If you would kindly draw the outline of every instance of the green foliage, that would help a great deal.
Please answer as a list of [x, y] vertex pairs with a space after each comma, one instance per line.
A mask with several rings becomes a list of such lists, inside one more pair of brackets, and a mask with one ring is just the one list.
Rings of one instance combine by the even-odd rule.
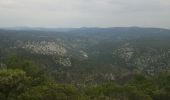
[[79, 94], [74, 86], [70, 85], [58, 84], [49, 76], [45, 73], [35, 64], [33, 62], [18, 58], [17, 56], [11, 56], [8, 60], [6, 64], [7, 65], [7, 69], [1, 69], [0, 72], [0, 100], [66, 100], [69, 96], [70, 100], [74, 100], [74, 98], [79, 97], [80, 94]]
[[20, 70], [14, 70], [8, 69], [10, 70], [2, 69], [4, 70], [0, 70], [0, 94], [1, 98], [4, 98], [4, 100], [10, 98], [14, 96], [14, 97], [18, 94], [24, 91], [25, 90], [28, 83], [28, 79], [29, 79], [26, 75], [24, 71]]
[[110, 83], [102, 85], [100, 85], [86, 89], [85, 94], [93, 99], [95, 99], [102, 96], [103, 97], [107, 98], [108, 97], [117, 100], [169, 100], [170, 96], [170, 74], [165, 72], [163, 72], [156, 76], [147, 77], [142, 75], [135, 75], [133, 80], [131, 80], [123, 85], [121, 85]]
[[150, 96], [143, 93], [144, 92], [138, 91], [135, 87], [129, 86], [121, 86], [114, 84], [107, 84], [100, 86], [91, 88], [86, 91], [86, 94], [92, 98], [95, 99], [93, 98], [98, 98], [100, 96], [107, 98], [111, 98], [117, 100], [152, 100]]
[[67, 100], [68, 96], [71, 100], [74, 100], [74, 97], [78, 97], [78, 94], [76, 90], [72, 86], [66, 85], [50, 84], [49, 84], [42, 86], [38, 86], [33, 88], [29, 90], [24, 93], [21, 94], [18, 98], [18, 100]]
[[33, 62], [19, 58], [17, 56], [13, 56], [7, 61], [6, 66], [7, 64], [7, 69], [1, 69], [0, 72], [0, 100], [69, 100], [97, 100], [101, 99], [102, 100], [106, 99], [121, 100], [168, 100], [170, 97], [170, 74], [167, 70], [157, 75], [153, 76], [145, 76], [140, 74], [136, 75], [134, 75], [134, 78], [128, 82], [125, 83], [120, 85], [114, 82], [111, 82], [99, 85], [99, 84], [95, 86], [86, 86], [85, 88], [81, 88], [81, 90], [78, 90], [75, 86], [67, 84], [59, 84], [43, 71], [35, 64]]
[[27, 60], [23, 60], [25, 59], [18, 57], [17, 55], [14, 55], [10, 56], [7, 60], [6, 64], [9, 70], [10, 69], [20, 69], [25, 71], [28, 76], [32, 76], [33, 77], [37, 76], [37, 74], [38, 74], [40, 70], [38, 66], [32, 62]]
[[7, 60], [6, 64], [8, 69], [18, 69], [23, 70], [26, 74], [27, 76], [31, 77], [30, 82], [32, 82], [31, 85], [35, 85], [33, 86], [44, 84], [47, 82], [48, 84], [48, 81], [51, 81], [51, 77], [48, 76], [47, 73], [42, 70], [38, 65], [31, 61], [27, 60], [24, 59], [17, 56], [17, 55], [14, 55], [10, 56]]

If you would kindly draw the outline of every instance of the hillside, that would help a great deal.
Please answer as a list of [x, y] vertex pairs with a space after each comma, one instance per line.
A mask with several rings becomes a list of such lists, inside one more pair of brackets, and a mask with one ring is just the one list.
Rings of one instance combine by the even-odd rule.
[[126, 27], [116, 27], [114, 28], [75, 28], [61, 29], [57, 28], [52, 29], [44, 28], [37, 28], [5, 29], [0, 29], [0, 42], [1, 68], [6, 67], [6, 61], [11, 55], [15, 54], [24, 59], [33, 60], [37, 64], [44, 70], [54, 77], [59, 83], [71, 83], [81, 87], [83, 86], [90, 85], [99, 84], [111, 81], [116, 81], [121, 83], [130, 78], [135, 74], [140, 73], [145, 75], [152, 76], [157, 74], [162, 71], [170, 69], [170, 30], [166, 29], [154, 28]]

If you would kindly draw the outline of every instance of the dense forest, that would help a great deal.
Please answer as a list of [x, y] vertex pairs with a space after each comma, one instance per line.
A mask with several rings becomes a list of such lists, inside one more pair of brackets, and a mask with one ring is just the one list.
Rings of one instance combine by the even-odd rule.
[[166, 29], [152, 28], [126, 27], [117, 27], [113, 28], [79, 28], [57, 29], [36, 28], [30, 29], [0, 29], [0, 100], [169, 100], [170, 96], [170, 34], [170, 30]]
[[40, 68], [37, 64], [32, 61], [27, 60], [21, 58], [16, 55], [11, 55], [6, 61], [6, 66], [0, 69], [0, 99], [3, 100], [168, 100], [170, 97], [170, 72], [165, 70], [166, 71], [161, 72], [157, 75], [153, 76], [146, 76], [141, 74], [137, 74], [133, 76], [133, 78], [123, 83], [118, 83], [114, 81], [111, 81], [103, 84], [93, 85], [86, 86], [81, 88], [77, 87], [72, 84], [63, 84], [59, 83], [52, 78], [49, 74]]

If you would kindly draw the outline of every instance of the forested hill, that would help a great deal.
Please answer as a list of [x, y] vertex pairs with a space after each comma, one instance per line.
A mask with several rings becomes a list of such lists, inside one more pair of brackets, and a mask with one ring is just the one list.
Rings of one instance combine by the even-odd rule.
[[110, 81], [116, 81], [121, 83], [131, 78], [134, 74], [139, 73], [150, 76], [156, 75], [160, 72], [165, 70], [169, 70], [170, 66], [170, 30], [167, 29], [153, 28], [127, 27], [117, 27], [113, 28], [50, 28], [12, 28], [0, 29], [0, 51], [1, 59], [0, 63], [2, 68], [6, 65], [6, 61], [11, 55], [15, 54], [24, 59], [32, 60], [44, 70], [45, 70], [51, 75], [60, 83], [69, 83], [74, 84], [77, 86], [83, 87], [87, 85], [101, 84]]
[[39, 66], [33, 62], [16, 56], [17, 55], [14, 55], [7, 59], [7, 60], [5, 64], [0, 70], [0, 100], [169, 100], [170, 96], [170, 72], [168, 71], [163, 71], [156, 75], [152, 76], [148, 76], [140, 74], [137, 74], [133, 76], [133, 78], [121, 84], [119, 84], [114, 81], [106, 82], [101, 84], [91, 85], [87, 85], [84, 87], [79, 87], [75, 86], [75, 84], [60, 83], [53, 78], [49, 73], [44, 70]]
[[12, 28], [0, 29], [0, 100], [109, 100], [169, 100], [170, 96], [170, 30], [166, 29], [154, 28], [126, 27], [117, 27], [113, 28], [38, 28]]
[[[170, 62], [170, 30], [166, 29], [154, 28], [126, 27], [117, 27], [113, 28], [44, 28], [14, 28], [0, 29], [0, 64], [2, 81], [0, 90], [3, 96], [12, 98], [21, 95], [19, 91], [18, 94], [14, 94], [9, 90], [13, 87], [3, 87], [5, 84], [12, 85], [17, 89], [18, 84], [25, 84], [21, 79], [30, 78], [29, 82], [34, 82], [29, 84], [26, 88], [31, 88], [28, 93], [25, 87], [23, 91], [27, 93], [21, 96], [34, 94], [39, 95], [33, 92], [36, 89], [43, 95], [47, 89], [52, 88], [58, 89], [59, 84], [72, 84], [74, 88], [80, 89], [84, 92], [80, 94], [93, 97], [102, 96], [112, 96], [112, 92], [116, 93], [121, 92], [118, 98], [123, 95], [127, 98], [130, 98], [128, 93], [135, 93], [136, 96], [146, 96], [146, 98], [158, 100], [157, 96], [164, 96], [168, 98], [168, 89]], [[11, 75], [18, 77], [22, 81], [15, 81], [11, 84]], [[37, 83], [42, 83], [38, 81], [42, 81], [43, 87], [44, 90], [39, 90], [43, 88], [37, 87]], [[136, 75], [140, 77], [139, 84], [134, 79]], [[75, 94], [81, 96], [75, 92], [77, 90], [65, 90]], [[151, 90], [141, 90], [142, 86], [149, 88]], [[50, 85], [46, 86], [46, 82], [54, 85]], [[162, 72], [167, 75], [160, 76]], [[152, 84], [156, 81], [159, 84], [155, 83], [152, 88]], [[161, 84], [167, 84], [166, 88]], [[163, 77], [163, 79], [158, 79], [158, 77]], [[135, 88], [131, 87], [135, 83]], [[116, 82], [118, 84], [113, 84], [112, 82]], [[47, 80], [49, 76], [51, 80]], [[129, 83], [129, 80], [134, 81]], [[8, 79], [10, 81], [3, 81]], [[69, 89], [73, 87], [68, 86]], [[88, 92], [86, 95], [86, 88]], [[125, 92], [128, 94], [121, 94]], [[109, 90], [111, 88], [114, 90]]]

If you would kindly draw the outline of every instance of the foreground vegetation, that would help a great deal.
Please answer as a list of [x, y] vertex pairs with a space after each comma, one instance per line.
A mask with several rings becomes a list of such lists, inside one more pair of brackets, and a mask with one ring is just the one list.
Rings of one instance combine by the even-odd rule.
[[167, 70], [155, 76], [145, 76], [140, 74], [134, 76], [134, 78], [122, 84], [119, 84], [115, 82], [109, 82], [98, 85], [92, 86], [87, 86], [81, 89], [69, 84], [59, 84], [47, 73], [41, 69], [37, 65], [30, 61], [21, 59], [15, 56], [9, 58], [6, 62], [6, 67], [1, 68], [0, 71], [0, 100], [110, 100], [164, 100], [168, 100], [170, 97], [170, 74]]

